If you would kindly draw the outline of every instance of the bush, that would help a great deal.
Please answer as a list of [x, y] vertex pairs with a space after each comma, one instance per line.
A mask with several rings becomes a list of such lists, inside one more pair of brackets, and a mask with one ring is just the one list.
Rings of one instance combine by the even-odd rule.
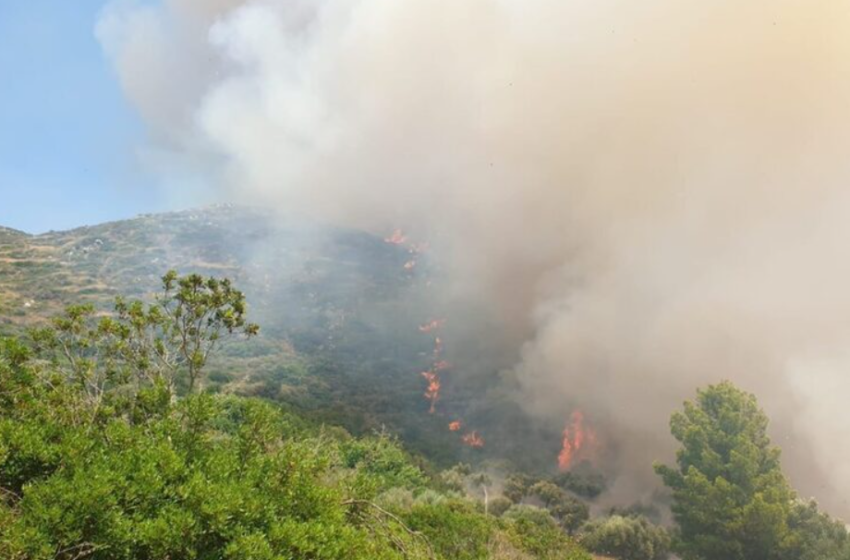
[[489, 505], [489, 513], [494, 516], [500, 517], [506, 512], [514, 505], [512, 501], [507, 498], [503, 496], [499, 496], [490, 500]]
[[671, 538], [666, 530], [652, 524], [644, 517], [624, 517], [616, 515], [604, 519], [600, 519], [589, 522], [582, 529], [581, 543], [591, 551], [621, 560], [663, 560], [668, 557], [671, 543]]
[[544, 509], [529, 505], [514, 505], [503, 515], [510, 540], [517, 548], [538, 558], [548, 560], [591, 560], [587, 552], [563, 532], [551, 515]]
[[566, 492], [551, 482], [536, 482], [527, 493], [540, 499], [549, 511], [559, 522], [564, 529], [571, 533], [575, 532], [589, 517], [589, 510], [586, 504]]

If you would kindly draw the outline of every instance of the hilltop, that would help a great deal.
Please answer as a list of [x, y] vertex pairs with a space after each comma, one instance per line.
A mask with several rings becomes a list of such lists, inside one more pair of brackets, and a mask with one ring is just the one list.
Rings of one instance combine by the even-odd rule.
[[265, 309], [268, 299], [282, 295], [262, 273], [274, 270], [278, 280], [285, 280], [285, 290], [294, 286], [327, 287], [329, 272], [335, 280], [367, 290], [388, 287], [396, 280], [390, 272], [400, 257], [377, 238], [364, 233], [327, 227], [303, 220], [284, 221], [263, 211], [227, 206], [216, 206], [200, 210], [151, 215], [59, 232], [32, 235], [6, 228], [0, 228], [0, 292], [3, 296], [3, 323], [13, 326], [30, 324], [56, 311], [69, 301], [104, 302], [119, 294], [134, 297], [144, 296], [156, 288], [162, 273], [171, 268], [213, 275], [229, 276], [247, 286], [257, 309]]

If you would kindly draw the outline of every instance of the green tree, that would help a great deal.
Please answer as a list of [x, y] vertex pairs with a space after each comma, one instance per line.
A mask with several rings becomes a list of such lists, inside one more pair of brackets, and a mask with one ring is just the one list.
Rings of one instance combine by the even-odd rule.
[[217, 347], [223, 336], [241, 333], [247, 336], [255, 336], [259, 330], [258, 325], [247, 322], [245, 295], [233, 286], [230, 279], [204, 278], [196, 274], [191, 274], [181, 277], [174, 271], [169, 271], [163, 278], [163, 293], [157, 298], [157, 305], [164, 317], [163, 330], [165, 337], [161, 340], [163, 353], [171, 354], [177, 367], [183, 366], [187, 369], [189, 393], [194, 390], [211, 352]]
[[677, 453], [677, 467], [656, 465], [656, 470], [673, 494], [673, 513], [678, 526], [676, 547], [683, 558], [689, 560], [798, 560], [806, 553], [807, 542], [824, 542], [810, 535], [812, 526], [823, 527], [818, 519], [806, 521], [799, 511], [795, 494], [781, 471], [779, 449], [772, 445], [767, 433], [768, 419], [753, 396], [725, 382], [699, 391], [695, 402], [686, 402], [682, 411], [674, 413], [671, 420], [672, 435], [683, 445]]
[[671, 541], [669, 533], [663, 528], [655, 526], [642, 516], [627, 517], [615, 515], [607, 518], [590, 521], [582, 529], [581, 544], [593, 552], [621, 560], [663, 560], [668, 558]]
[[538, 481], [525, 473], [513, 473], [506, 478], [503, 487], [503, 495], [515, 503], [520, 503], [527, 494], [530, 487]]
[[101, 405], [108, 388], [133, 381], [136, 392], [145, 386], [160, 386], [173, 395], [175, 382], [179, 375], [185, 375], [189, 394], [199, 389], [203, 370], [211, 354], [225, 338], [237, 335], [252, 337], [258, 333], [260, 327], [247, 321], [245, 296], [228, 279], [204, 278], [196, 274], [181, 276], [170, 270], [162, 279], [162, 290], [151, 304], [117, 298], [112, 315], [99, 314], [92, 305], [74, 305], [67, 308], [65, 314], [54, 319], [50, 327], [34, 330], [32, 336], [41, 354], [48, 356], [84, 389], [88, 400]]
[[546, 481], [542, 481], [533, 485], [529, 490], [529, 494], [535, 496], [541, 500], [554, 518], [558, 520], [562, 527], [572, 534], [589, 518], [589, 509], [585, 503], [569, 494], [553, 483]]
[[507, 524], [508, 534], [513, 542], [522, 550], [534, 555], [533, 557], [548, 560], [590, 560], [590, 555], [570, 537], [564, 532], [557, 522], [546, 509], [526, 504], [514, 504], [502, 517], [503, 521]]

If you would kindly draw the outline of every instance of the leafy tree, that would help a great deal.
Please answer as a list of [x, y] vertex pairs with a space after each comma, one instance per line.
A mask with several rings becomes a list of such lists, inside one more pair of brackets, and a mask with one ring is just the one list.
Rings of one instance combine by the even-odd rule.
[[581, 543], [587, 548], [593, 552], [621, 560], [663, 560], [668, 558], [671, 542], [670, 534], [664, 529], [656, 526], [643, 517], [626, 517], [615, 515], [607, 518], [590, 521], [582, 529]]
[[496, 496], [490, 500], [489, 507], [489, 513], [494, 516], [500, 517], [506, 512], [514, 505], [512, 501], [507, 498], [503, 496]]
[[606, 482], [603, 476], [597, 473], [579, 473], [572, 471], [568, 471], [555, 476], [552, 480], [555, 484], [566, 490], [584, 498], [593, 499], [599, 496], [606, 489]]
[[530, 487], [539, 481], [524, 473], [513, 473], [506, 478], [503, 487], [503, 495], [515, 503], [520, 503], [527, 494]]
[[[677, 468], [656, 464], [656, 470], [673, 493], [673, 513], [678, 526], [677, 550], [685, 560], [798, 560], [809, 553], [805, 548], [815, 543], [823, 547], [823, 539], [812, 537], [812, 528], [824, 533], [824, 520], [800, 508], [795, 495], [780, 468], [780, 450], [772, 445], [767, 434], [768, 419], [754, 397], [727, 382], [699, 390], [695, 402], [686, 402], [682, 411], [674, 413], [671, 420], [672, 435], [683, 445], [677, 453]], [[846, 535], [826, 530], [828, 540], [846, 540]]]
[[504, 521], [508, 524], [508, 533], [513, 541], [520, 549], [533, 555], [538, 558], [549, 560], [590, 560], [590, 555], [563, 532], [558, 523], [545, 509], [526, 504], [518, 504], [511, 507], [503, 516]]
[[551, 482], [542, 481], [533, 485], [529, 490], [529, 494], [538, 497], [545, 505], [549, 511], [560, 523], [562, 527], [572, 534], [589, 518], [589, 509], [585, 503], [572, 496]]
[[181, 277], [171, 270], [162, 279], [162, 292], [157, 295], [153, 304], [117, 298], [112, 316], [100, 316], [92, 305], [70, 305], [63, 316], [53, 319], [51, 327], [34, 330], [32, 336], [41, 353], [52, 358], [54, 362], [65, 369], [76, 383], [83, 387], [88, 400], [100, 405], [109, 387], [133, 381], [136, 392], [143, 386], [161, 386], [172, 394], [177, 374], [186, 374], [188, 390], [191, 394], [199, 387], [203, 370], [211, 354], [224, 338], [239, 334], [250, 338], [258, 333], [260, 327], [247, 321], [245, 296], [228, 279], [206, 278], [193, 274]]
[[[184, 366], [188, 372], [188, 390], [192, 392], [211, 353], [217, 346], [223, 336], [241, 333], [247, 336], [255, 336], [259, 330], [258, 325], [247, 322], [245, 294], [234, 288], [229, 279], [204, 278], [196, 274], [191, 274], [181, 277], [174, 271], [169, 271], [163, 278], [163, 293], [157, 298], [157, 307], [164, 317], [163, 332], [166, 336], [159, 347], [154, 346], [156, 353], [166, 355], [172, 354], [177, 367]], [[152, 312], [149, 308], [148, 319]]]

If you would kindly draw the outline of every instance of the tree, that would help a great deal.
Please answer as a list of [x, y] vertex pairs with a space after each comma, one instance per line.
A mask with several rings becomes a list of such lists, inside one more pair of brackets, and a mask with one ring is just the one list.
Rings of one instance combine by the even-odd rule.
[[529, 493], [542, 501], [553, 517], [557, 519], [562, 527], [572, 534], [589, 518], [589, 509], [585, 503], [569, 494], [553, 483], [542, 481], [535, 484], [529, 489]]
[[[173, 269], [162, 278], [163, 292], [157, 299], [156, 307], [149, 308], [147, 318], [154, 325], [161, 325], [164, 337], [154, 343], [154, 351], [165, 363], [172, 364], [174, 369], [182, 367], [188, 372], [188, 392], [193, 392], [211, 352], [215, 349], [223, 337], [241, 333], [249, 337], [258, 334], [259, 326], [246, 321], [246, 302], [244, 294], [233, 287], [230, 279], [204, 278], [196, 274], [180, 277]], [[160, 310], [152, 319], [151, 314], [155, 308]], [[132, 306], [127, 315], [133, 319]]]
[[669, 554], [671, 540], [670, 536], [666, 530], [651, 523], [645, 518], [641, 516], [627, 517], [616, 515], [607, 518], [594, 520], [586, 524], [582, 529], [581, 543], [591, 551], [621, 560], [665, 560]]
[[527, 494], [529, 489], [537, 480], [524, 473], [513, 473], [507, 477], [503, 485], [503, 495], [515, 503], [520, 503]]
[[818, 520], [805, 522], [794, 493], [780, 468], [780, 450], [772, 445], [767, 433], [768, 419], [753, 396], [725, 382], [699, 391], [695, 402], [686, 402], [682, 411], [674, 413], [671, 419], [671, 433], [683, 446], [677, 453], [677, 467], [656, 465], [656, 470], [673, 494], [672, 510], [678, 526], [676, 547], [684, 560], [798, 560], [806, 554], [806, 542], [817, 542], [822, 548], [824, 539], [813, 539], [809, 526], [823, 527]]
[[202, 372], [213, 350], [227, 337], [238, 335], [252, 337], [258, 333], [260, 327], [247, 321], [245, 296], [228, 279], [206, 278], [193, 274], [181, 277], [171, 270], [162, 279], [162, 291], [151, 304], [117, 298], [112, 315], [100, 315], [92, 305], [74, 305], [67, 308], [64, 315], [53, 319], [51, 326], [32, 331], [32, 338], [41, 354], [49, 357], [86, 391], [87, 400], [99, 406], [92, 408], [96, 415], [108, 387], [120, 385], [132, 381], [136, 393], [143, 386], [159, 386], [173, 396], [175, 380], [185, 373], [189, 394], [199, 389]]

